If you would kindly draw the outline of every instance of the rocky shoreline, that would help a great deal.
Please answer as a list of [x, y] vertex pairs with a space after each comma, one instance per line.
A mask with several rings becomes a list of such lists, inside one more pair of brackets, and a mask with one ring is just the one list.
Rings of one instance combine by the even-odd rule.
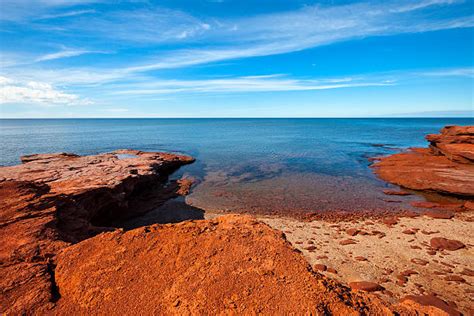
[[[463, 203], [449, 204], [430, 202], [414, 205], [424, 210], [418, 214], [406, 213], [401, 217], [342, 220], [336, 223], [309, 216], [303, 220], [267, 216], [255, 218], [243, 215], [204, 214], [205, 219], [172, 224], [170, 218], [128, 231], [120, 230], [119, 220], [135, 217], [188, 193], [192, 182], [189, 178], [171, 182], [167, 177], [181, 166], [193, 162], [193, 158], [180, 155], [123, 150], [92, 156], [78, 156], [74, 154], [50, 154], [24, 156], [21, 165], [0, 168], [0, 238], [0, 314], [106, 314], [273, 313], [306, 313], [344, 315], [370, 314], [375, 315], [437, 315], [471, 313], [473, 289], [472, 201], [474, 194], [472, 151], [474, 135], [472, 127], [446, 127], [440, 135], [428, 136], [432, 149], [417, 149], [379, 159], [372, 167], [382, 179], [410, 189], [434, 191], [461, 196]], [[409, 192], [387, 190], [387, 196], [402, 198]], [[180, 220], [194, 218], [183, 216]]]
[[448, 126], [441, 130], [441, 134], [433, 134], [426, 137], [430, 144], [430, 148], [413, 148], [408, 151], [384, 157], [376, 158], [377, 162], [373, 166], [375, 173], [385, 181], [407, 188], [415, 190], [429, 191], [458, 196], [470, 199], [474, 198], [474, 127]]

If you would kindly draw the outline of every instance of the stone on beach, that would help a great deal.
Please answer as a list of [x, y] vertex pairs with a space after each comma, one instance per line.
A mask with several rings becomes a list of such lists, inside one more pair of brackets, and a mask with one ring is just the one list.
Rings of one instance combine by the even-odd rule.
[[313, 264], [313, 269], [317, 271], [325, 271], [327, 270], [327, 266], [323, 264], [315, 264], [314, 266]]
[[451, 240], [446, 238], [440, 237], [435, 237], [430, 240], [430, 244], [433, 249], [440, 250], [444, 250], [453, 251], [461, 249], [465, 247], [465, 245], [461, 242], [457, 240]]
[[369, 292], [379, 291], [383, 290], [383, 287], [377, 283], [366, 281], [360, 281], [356, 282], [350, 282], [349, 285], [352, 289], [357, 290], [359, 290]]
[[345, 245], [356, 244], [357, 242], [356, 240], [352, 239], [346, 239], [339, 242], [340, 245]]
[[346, 230], [346, 233], [351, 236], [353, 236], [357, 235], [360, 231], [359, 229], [354, 228], [350, 228]]

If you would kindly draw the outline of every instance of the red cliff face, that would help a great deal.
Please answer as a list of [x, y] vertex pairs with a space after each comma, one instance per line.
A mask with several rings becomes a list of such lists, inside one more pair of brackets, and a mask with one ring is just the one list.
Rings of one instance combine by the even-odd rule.
[[441, 130], [441, 134], [431, 134], [426, 136], [426, 138], [430, 143], [430, 148], [433, 154], [441, 156], [445, 156], [449, 159], [455, 162], [469, 164], [474, 164], [474, 126], [468, 126], [464, 127], [458, 126], [447, 126]]
[[384, 180], [410, 189], [419, 190], [426, 190], [461, 196], [474, 197], [474, 126], [447, 126], [441, 130], [441, 134], [433, 134], [426, 137], [430, 144], [430, 149], [414, 148], [406, 152], [396, 154], [382, 158], [373, 165], [376, 174]]

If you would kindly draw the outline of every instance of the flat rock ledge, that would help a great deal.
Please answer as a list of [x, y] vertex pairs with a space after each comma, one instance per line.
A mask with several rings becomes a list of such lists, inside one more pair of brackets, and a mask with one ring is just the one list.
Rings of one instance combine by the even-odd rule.
[[430, 144], [430, 148], [413, 148], [406, 152], [399, 153], [385, 157], [379, 157], [377, 162], [372, 165], [376, 174], [385, 181], [410, 189], [432, 191], [467, 198], [474, 198], [474, 126], [447, 126], [441, 130], [441, 134], [431, 134], [426, 137]]

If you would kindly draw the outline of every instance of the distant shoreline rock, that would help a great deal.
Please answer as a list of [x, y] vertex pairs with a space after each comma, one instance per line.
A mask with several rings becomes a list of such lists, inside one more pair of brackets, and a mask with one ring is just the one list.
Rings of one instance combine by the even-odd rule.
[[474, 197], [474, 126], [447, 126], [441, 130], [441, 134], [431, 134], [426, 137], [430, 144], [430, 148], [413, 148], [408, 151], [378, 158], [372, 166], [376, 174], [385, 181], [413, 190], [432, 191], [440, 193], [470, 198]]

